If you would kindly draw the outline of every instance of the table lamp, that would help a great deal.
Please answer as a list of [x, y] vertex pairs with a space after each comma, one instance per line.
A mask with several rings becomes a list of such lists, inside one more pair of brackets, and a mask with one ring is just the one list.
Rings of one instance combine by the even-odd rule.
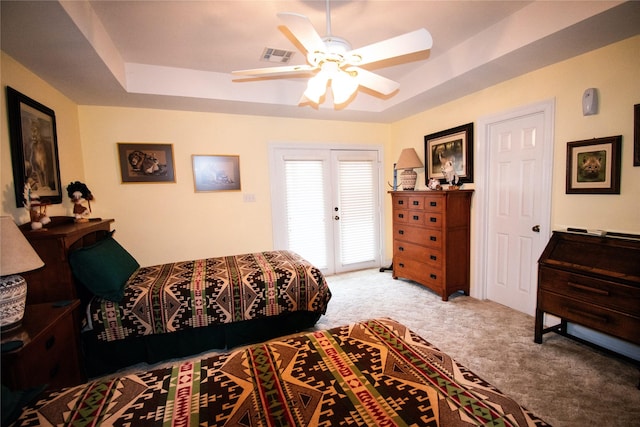
[[0, 330], [5, 331], [17, 328], [21, 325], [26, 302], [27, 286], [26, 280], [17, 274], [41, 268], [44, 263], [12, 219], [3, 215], [0, 219], [0, 239], [1, 243], [0, 252]]
[[417, 173], [412, 169], [425, 167], [419, 158], [414, 148], [408, 148], [402, 150], [400, 157], [396, 165], [396, 169], [404, 171], [400, 175], [401, 183], [404, 190], [414, 190], [417, 177]]

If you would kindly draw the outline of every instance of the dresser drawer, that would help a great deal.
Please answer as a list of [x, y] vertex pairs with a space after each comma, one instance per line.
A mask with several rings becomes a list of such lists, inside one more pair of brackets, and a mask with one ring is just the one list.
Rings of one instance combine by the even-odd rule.
[[434, 289], [439, 290], [441, 289], [443, 283], [443, 272], [441, 268], [411, 259], [401, 255], [394, 259], [394, 263], [393, 266], [395, 275], [399, 277], [405, 277], [426, 285]]
[[640, 305], [640, 288], [612, 282], [542, 266], [539, 270], [539, 282], [542, 289], [547, 290], [578, 300], [612, 309], [634, 314], [638, 314]]
[[442, 230], [426, 228], [413, 227], [409, 225], [394, 223], [393, 227], [394, 231], [394, 239], [397, 239], [406, 242], [414, 243], [432, 248], [441, 249], [442, 245], [443, 235]]
[[427, 264], [436, 267], [441, 267], [443, 258], [442, 257], [442, 252], [437, 249], [398, 240], [394, 240], [394, 250], [393, 254], [394, 258], [399, 257], [403, 259], [409, 259]]
[[640, 345], [640, 317], [631, 315], [574, 299], [564, 295], [560, 295], [544, 290], [538, 291], [538, 307], [548, 313], [561, 317], [567, 321], [576, 323], [592, 329], [624, 339]]
[[430, 195], [424, 196], [424, 200], [423, 202], [425, 211], [432, 212], [444, 213], [445, 207], [445, 199], [442, 195]]

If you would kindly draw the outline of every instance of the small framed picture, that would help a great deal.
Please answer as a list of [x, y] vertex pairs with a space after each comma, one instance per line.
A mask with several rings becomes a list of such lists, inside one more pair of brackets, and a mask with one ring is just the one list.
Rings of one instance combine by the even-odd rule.
[[117, 145], [120, 164], [122, 183], [176, 183], [175, 167], [172, 144], [152, 143], [118, 143]]
[[195, 192], [233, 191], [241, 191], [241, 186], [239, 160], [239, 155], [192, 155]]
[[473, 183], [473, 122], [453, 128], [424, 136], [426, 172], [425, 174], [426, 184], [432, 179], [438, 179], [443, 185], [446, 181], [442, 170], [448, 166], [452, 166], [461, 183]]
[[24, 207], [24, 197], [25, 185], [29, 185], [31, 192], [39, 196], [41, 203], [52, 204], [62, 204], [62, 194], [55, 114], [53, 110], [10, 87], [6, 87], [12, 162], [16, 202], [16, 208]]
[[621, 158], [621, 146], [622, 136], [615, 136], [570, 142], [567, 143], [567, 161], [566, 194], [620, 194]]

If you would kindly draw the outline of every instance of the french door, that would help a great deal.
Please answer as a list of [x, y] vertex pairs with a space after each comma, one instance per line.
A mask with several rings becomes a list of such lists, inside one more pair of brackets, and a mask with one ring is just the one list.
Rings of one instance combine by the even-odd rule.
[[274, 245], [275, 249], [287, 249], [297, 252], [327, 274], [332, 274], [359, 269], [380, 266], [381, 253], [380, 234], [380, 152], [374, 149], [352, 150], [325, 148], [306, 148], [272, 147], [271, 157], [272, 177], [272, 200]]

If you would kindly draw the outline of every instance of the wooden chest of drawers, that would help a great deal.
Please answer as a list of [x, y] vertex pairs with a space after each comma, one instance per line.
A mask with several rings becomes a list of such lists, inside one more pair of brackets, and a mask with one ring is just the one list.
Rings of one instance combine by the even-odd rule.
[[391, 192], [393, 207], [393, 278], [400, 277], [410, 279], [423, 285], [441, 295], [443, 301], [447, 301], [449, 296], [456, 291], [469, 292], [470, 226], [470, 206], [473, 190], [452, 190], [450, 191], [399, 191]]
[[[538, 292], [534, 342], [541, 343], [543, 334], [552, 331], [567, 335], [567, 322], [574, 323], [640, 345], [640, 240], [561, 232], [554, 232], [539, 261]], [[543, 329], [544, 313], [549, 313], [561, 318], [561, 324]]]

